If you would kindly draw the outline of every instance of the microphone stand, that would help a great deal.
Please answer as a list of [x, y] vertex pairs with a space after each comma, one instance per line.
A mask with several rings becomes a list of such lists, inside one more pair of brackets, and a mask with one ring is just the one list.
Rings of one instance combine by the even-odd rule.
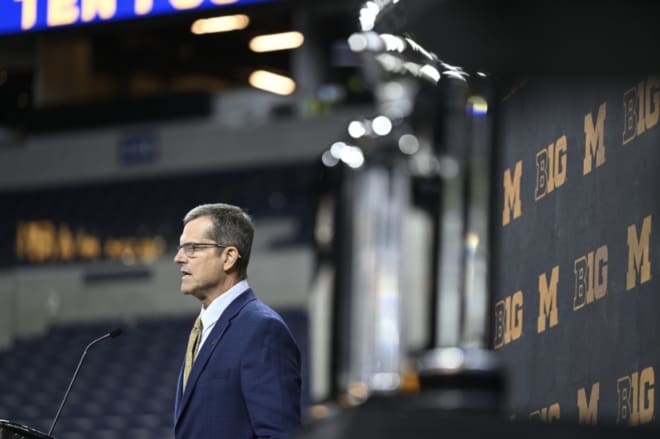
[[48, 436], [52, 436], [51, 435], [60, 416], [61, 412], [79, 372], [79, 371], [88, 351], [92, 346], [101, 341], [108, 338], [112, 338], [116, 337], [122, 333], [122, 329], [118, 328], [96, 339], [89, 343], [82, 354], [74, 373], [63, 398], [60, 404], [52, 424], [48, 432]]

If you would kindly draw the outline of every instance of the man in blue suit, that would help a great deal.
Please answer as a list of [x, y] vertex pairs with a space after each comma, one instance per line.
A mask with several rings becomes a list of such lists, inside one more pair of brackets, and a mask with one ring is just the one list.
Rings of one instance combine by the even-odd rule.
[[207, 439], [287, 438], [300, 427], [301, 378], [299, 350], [288, 328], [279, 315], [256, 297], [246, 281], [254, 228], [251, 218], [239, 207], [225, 204], [206, 204], [194, 208], [186, 215], [177, 253], [174, 260], [181, 270], [181, 293], [199, 298], [203, 307], [191, 333], [184, 363], [179, 376], [175, 403], [174, 424], [176, 439]]

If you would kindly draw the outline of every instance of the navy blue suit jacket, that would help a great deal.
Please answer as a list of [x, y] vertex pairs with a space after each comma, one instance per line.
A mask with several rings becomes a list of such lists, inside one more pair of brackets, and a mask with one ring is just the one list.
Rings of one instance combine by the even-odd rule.
[[299, 350], [288, 328], [279, 315], [255, 296], [252, 290], [248, 290], [237, 297], [223, 313], [202, 346], [194, 363], [184, 393], [182, 393], [182, 371], [179, 375], [175, 404], [174, 425], [176, 439], [237, 439], [260, 438], [287, 438], [300, 427], [301, 379]]

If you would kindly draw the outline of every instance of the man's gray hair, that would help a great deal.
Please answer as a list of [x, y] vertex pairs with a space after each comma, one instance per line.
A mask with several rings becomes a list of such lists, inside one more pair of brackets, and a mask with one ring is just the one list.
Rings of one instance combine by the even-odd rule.
[[237, 206], [223, 203], [215, 203], [213, 204], [205, 204], [195, 207], [186, 214], [183, 220], [184, 225], [195, 219], [202, 217], [209, 217], [213, 223], [213, 227], [210, 232], [208, 238], [220, 244], [235, 246], [238, 250], [240, 257], [237, 262], [237, 269], [241, 279], [247, 278], [247, 268], [250, 258], [251, 248], [255, 230], [253, 221], [250, 217], [244, 210]]

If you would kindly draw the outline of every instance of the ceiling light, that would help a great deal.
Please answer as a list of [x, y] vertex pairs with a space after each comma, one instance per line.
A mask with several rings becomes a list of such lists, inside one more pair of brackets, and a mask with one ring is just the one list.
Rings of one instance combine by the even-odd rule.
[[249, 25], [250, 20], [248, 16], [243, 14], [237, 14], [239, 15], [222, 16], [196, 20], [191, 27], [191, 32], [194, 34], [199, 35], [211, 33], [225, 32], [244, 29]]
[[304, 41], [304, 37], [302, 33], [295, 31], [286, 32], [271, 34], [257, 36], [251, 39], [249, 46], [252, 51], [257, 52], [268, 52], [282, 50], [294, 49], [300, 47]]
[[257, 70], [250, 75], [248, 80], [251, 86], [280, 95], [288, 95], [294, 93], [296, 86], [295, 81], [287, 76], [277, 74], [263, 70]]

